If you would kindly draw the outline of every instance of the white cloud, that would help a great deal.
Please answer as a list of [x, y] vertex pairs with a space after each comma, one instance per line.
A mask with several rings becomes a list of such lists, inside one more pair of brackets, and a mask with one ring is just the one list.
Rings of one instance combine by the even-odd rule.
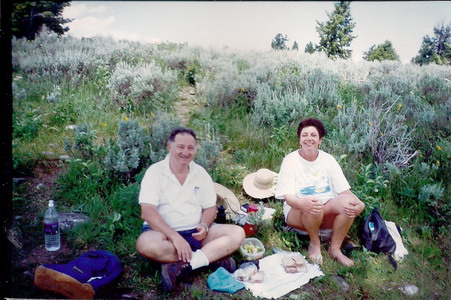
[[72, 2], [70, 6], [65, 8], [63, 12], [63, 17], [68, 18], [81, 18], [89, 16], [87, 15], [97, 14], [97, 15], [105, 13], [107, 9], [105, 5], [90, 7], [83, 3], [81, 4]]
[[108, 17], [101, 17], [87, 16], [89, 17], [77, 18], [71, 22], [69, 28], [69, 35], [76, 37], [88, 37], [101, 36], [112, 37], [113, 39], [120, 40], [122, 39], [126, 40], [144, 42], [152, 43], [156, 43], [163, 42], [161, 38], [150, 37], [141, 35], [139, 34], [121, 30], [115, 30], [111, 29], [111, 25], [115, 24], [116, 18], [112, 16]]
[[125, 31], [118, 31], [111, 30], [101, 33], [100, 35], [113, 37], [111, 38], [118, 40], [122, 39], [124, 40], [135, 41], [153, 43], [159, 43], [163, 41], [159, 38], [149, 37], [145, 37], [139, 34], [127, 32]]
[[102, 6], [104, 5], [100, 6], [96, 6], [89, 9], [88, 12], [93, 14], [100, 13], [104, 13], [106, 10], [106, 6]]
[[69, 29], [70, 27], [69, 34], [78, 37], [91, 37], [97, 35], [102, 34], [108, 30], [110, 25], [114, 23], [116, 19], [112, 16], [105, 18], [101, 18], [95, 17], [89, 16], [91, 17], [79, 18], [73, 20], [70, 24]]
[[74, 18], [78, 18], [79, 16], [83, 16], [87, 11], [87, 5], [85, 4], [76, 4], [72, 3], [70, 6], [65, 8], [63, 12], [63, 17], [65, 18], [69, 18], [73, 19]]

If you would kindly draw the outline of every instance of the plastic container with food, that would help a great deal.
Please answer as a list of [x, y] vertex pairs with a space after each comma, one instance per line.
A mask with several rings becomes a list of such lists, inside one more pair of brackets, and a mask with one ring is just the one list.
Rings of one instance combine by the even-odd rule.
[[240, 247], [241, 254], [244, 256], [246, 260], [254, 260], [262, 258], [265, 252], [265, 248], [261, 241], [256, 238], [246, 238]]

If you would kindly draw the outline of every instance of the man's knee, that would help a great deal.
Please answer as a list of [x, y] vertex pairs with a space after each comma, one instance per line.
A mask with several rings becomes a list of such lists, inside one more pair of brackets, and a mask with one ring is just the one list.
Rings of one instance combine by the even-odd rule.
[[158, 247], [158, 243], [151, 242], [150, 243], [148, 238], [142, 236], [139, 236], [136, 242], [136, 248], [139, 254], [145, 257], [149, 258], [158, 257], [161, 253], [162, 250], [161, 247]]
[[243, 228], [239, 226], [235, 225], [234, 226], [234, 231], [233, 235], [237, 240], [239, 243], [240, 244], [244, 241], [245, 237], [245, 232]]
[[218, 230], [217, 233], [217, 237], [226, 236], [228, 237], [235, 243], [239, 246], [244, 240], [245, 238], [245, 234], [244, 230], [241, 226], [229, 224], [227, 225], [218, 225], [220, 224], [213, 226], [217, 228], [212, 230]]

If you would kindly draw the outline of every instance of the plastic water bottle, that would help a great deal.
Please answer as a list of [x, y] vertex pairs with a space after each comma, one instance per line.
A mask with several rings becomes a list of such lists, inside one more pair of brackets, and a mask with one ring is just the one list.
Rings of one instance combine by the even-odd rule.
[[44, 223], [45, 243], [45, 247], [47, 251], [56, 251], [60, 249], [60, 237], [59, 218], [58, 214], [54, 206], [54, 201], [49, 199], [49, 207], [45, 213], [44, 218]]

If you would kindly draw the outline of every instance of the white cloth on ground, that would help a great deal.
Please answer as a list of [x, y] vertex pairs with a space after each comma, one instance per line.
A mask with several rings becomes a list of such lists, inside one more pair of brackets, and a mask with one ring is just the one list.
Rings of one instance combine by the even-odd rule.
[[402, 239], [395, 223], [391, 221], [385, 221], [386, 226], [389, 232], [389, 233], [394, 240], [396, 244], [396, 248], [393, 256], [396, 261], [398, 261], [402, 260], [404, 256], [408, 254], [408, 251], [403, 244]]
[[262, 283], [255, 283], [243, 282], [247, 290], [248, 290], [256, 297], [261, 297], [269, 299], [276, 299], [296, 289], [309, 282], [309, 280], [315, 277], [325, 275], [320, 269], [318, 265], [308, 264], [308, 272], [292, 273], [287, 273], [282, 264], [282, 259], [287, 253], [277, 253], [266, 257], [259, 261], [260, 270], [264, 273], [263, 277], [264, 279]]

